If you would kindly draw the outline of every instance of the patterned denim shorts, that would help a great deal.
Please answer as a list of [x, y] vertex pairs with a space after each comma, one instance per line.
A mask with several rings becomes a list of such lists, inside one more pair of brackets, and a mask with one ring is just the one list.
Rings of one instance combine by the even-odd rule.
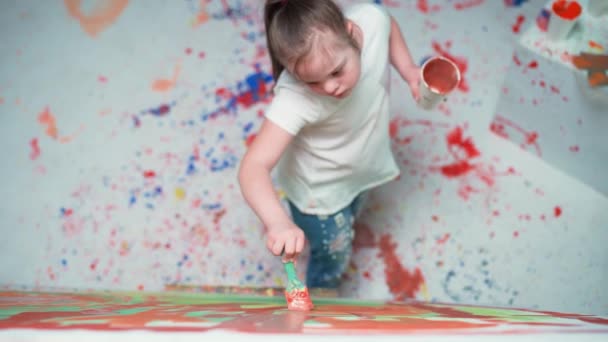
[[354, 237], [353, 225], [360, 211], [364, 201], [364, 194], [357, 196], [351, 204], [334, 214], [330, 215], [313, 215], [300, 212], [293, 204], [289, 202], [292, 218], [297, 226], [303, 230], [310, 246], [310, 257], [307, 270], [306, 283], [309, 288], [323, 288], [336, 289], [340, 285], [340, 281], [349, 264], [352, 251], [352, 244]]

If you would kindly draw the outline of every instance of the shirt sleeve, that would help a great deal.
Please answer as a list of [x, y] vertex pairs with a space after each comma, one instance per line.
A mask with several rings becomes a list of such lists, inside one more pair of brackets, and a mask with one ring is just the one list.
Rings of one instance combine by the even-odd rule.
[[377, 4], [369, 4], [371, 8], [369, 12], [369, 15], [374, 17], [376, 24], [378, 28], [382, 28], [382, 32], [385, 32], [386, 34], [390, 34], [391, 26], [391, 17], [387, 10], [384, 6]]
[[275, 94], [273, 99], [265, 114], [266, 118], [289, 133], [294, 136], [305, 126], [316, 122], [320, 116], [320, 108], [312, 96], [286, 87], [279, 87], [275, 89]]

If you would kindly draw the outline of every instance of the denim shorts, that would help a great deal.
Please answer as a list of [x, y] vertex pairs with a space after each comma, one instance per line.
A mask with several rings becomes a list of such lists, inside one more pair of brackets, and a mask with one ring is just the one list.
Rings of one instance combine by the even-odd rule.
[[364, 196], [362, 193], [346, 207], [331, 215], [319, 215], [302, 213], [289, 201], [289, 205], [294, 223], [302, 229], [310, 246], [310, 256], [307, 270], [306, 283], [309, 288], [316, 288], [337, 289], [344, 273], [348, 267], [352, 253], [352, 243], [354, 239], [354, 223], [360, 211], [364, 201]]

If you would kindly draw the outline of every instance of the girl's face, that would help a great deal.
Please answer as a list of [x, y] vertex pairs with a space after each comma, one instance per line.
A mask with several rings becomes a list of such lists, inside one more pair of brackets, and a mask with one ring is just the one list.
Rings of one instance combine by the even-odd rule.
[[312, 51], [299, 62], [295, 65], [290, 65], [289, 71], [307, 85], [311, 90], [320, 95], [342, 99], [350, 95], [359, 80], [361, 69], [361, 61], [359, 51], [330, 32], [317, 32], [313, 38]]

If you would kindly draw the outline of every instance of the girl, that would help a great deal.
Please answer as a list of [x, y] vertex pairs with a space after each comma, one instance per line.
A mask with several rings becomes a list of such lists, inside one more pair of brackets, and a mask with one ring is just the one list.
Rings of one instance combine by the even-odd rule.
[[[419, 68], [415, 65], [397, 24], [382, 7], [372, 4], [358, 4], [342, 12], [332, 0], [266, 0], [264, 15], [267, 41], [275, 81], [274, 97], [258, 135], [241, 162], [239, 180], [244, 198], [266, 227], [267, 235], [266, 247], [276, 256], [283, 254], [285, 261], [296, 258], [308, 240], [311, 250], [306, 280], [308, 287], [336, 289], [350, 259], [354, 234], [353, 225], [362, 202], [362, 193], [394, 179], [400, 174], [390, 149], [389, 128], [389, 61], [409, 85], [414, 99], [418, 97]], [[278, 163], [277, 182], [287, 195], [291, 218], [282, 206], [271, 181], [271, 172]]]

